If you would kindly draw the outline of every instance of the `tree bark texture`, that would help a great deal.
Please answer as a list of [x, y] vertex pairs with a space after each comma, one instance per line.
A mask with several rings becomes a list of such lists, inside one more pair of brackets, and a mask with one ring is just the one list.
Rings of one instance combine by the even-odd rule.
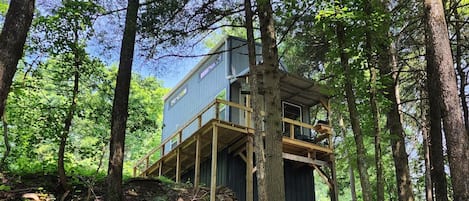
[[[420, 101], [420, 116], [421, 122], [420, 129], [422, 133], [423, 143], [423, 153], [425, 168], [425, 195], [426, 201], [433, 201], [434, 194], [433, 191], [433, 185], [431, 176], [431, 172], [432, 168], [430, 158], [430, 138], [427, 117], [428, 117], [427, 102], [425, 101]], [[428, 97], [428, 95], [426, 91], [426, 86], [422, 86], [419, 91], [422, 97]]]
[[126, 126], [128, 115], [128, 104], [130, 87], [132, 63], [133, 59], [136, 33], [137, 17], [139, 4], [139, 0], [129, 0], [127, 9], [125, 25], [120, 54], [120, 60], [116, 85], [113, 103], [111, 125], [110, 153], [107, 182], [107, 200], [112, 201], [119, 201], [123, 200], [122, 183], [122, 177], [124, 153]]
[[[469, 110], [466, 95], [465, 88], [467, 85], [467, 75], [464, 71], [463, 67], [462, 66], [462, 58], [463, 54], [462, 49], [463, 44], [461, 30], [464, 26], [460, 24], [462, 20], [458, 10], [458, 8], [454, 8], [455, 26], [456, 48], [456, 52], [454, 56], [455, 60], [456, 67], [456, 71], [459, 78], [459, 95], [461, 100], [461, 104], [463, 109], [463, 114], [465, 127], [469, 132]], [[459, 0], [458, 2], [455, 2], [457, 7]]]
[[265, 168], [266, 190], [269, 201], [284, 201], [285, 199], [283, 158], [282, 155], [282, 146], [281, 115], [280, 82], [280, 76], [278, 70], [279, 66], [278, 57], [272, 7], [270, 0], [257, 0], [262, 45], [263, 71], [263, 86], [265, 113]]
[[256, 168], [258, 200], [267, 200], [266, 186], [265, 181], [265, 154], [263, 136], [263, 118], [262, 114], [263, 108], [263, 98], [261, 94], [259, 94], [259, 90], [260, 85], [259, 80], [263, 77], [259, 75], [258, 68], [256, 64], [256, 48], [253, 31], [254, 31], [252, 19], [253, 17], [252, 9], [251, 0], [245, 0], [246, 27], [247, 37], [248, 53], [249, 63], [249, 67], [250, 77], [249, 75], [251, 105], [253, 109], [254, 129], [255, 127], [254, 139], [249, 138], [250, 143], [253, 139], [254, 145], [254, 149], [256, 161]]
[[354, 135], [355, 142], [357, 150], [357, 166], [359, 171], [360, 181], [362, 189], [363, 201], [372, 201], [371, 187], [367, 170], [368, 170], [367, 160], [365, 162], [366, 156], [366, 150], [364, 146], [362, 130], [361, 131], [359, 116], [356, 105], [355, 95], [353, 89], [351, 75], [351, 70], [350, 66], [348, 62], [349, 59], [347, 53], [345, 52], [346, 46], [345, 28], [341, 22], [337, 22], [337, 28], [336, 32], [340, 51], [341, 49], [340, 56], [341, 64], [344, 68], [345, 80], [345, 90], [347, 102], [352, 128]]
[[0, 35], [0, 116], [3, 116], [4, 110], [6, 105], [6, 101], [12, 82], [15, 73], [17, 69], [18, 60], [23, 56], [23, 48], [32, 21], [35, 1], [33, 0], [11, 0], [8, 11], [6, 15], [2, 31]]
[[469, 200], [469, 138], [463, 120], [460, 98], [458, 96], [458, 92], [457, 83], [453, 66], [452, 57], [447, 28], [445, 20], [443, 5], [440, 0], [424, 0], [425, 21], [427, 26], [426, 35], [427, 33], [426, 42], [430, 51], [428, 57], [432, 58], [433, 65], [426, 65], [430, 68], [436, 68], [434, 72], [437, 77], [435, 80], [439, 85], [438, 89], [440, 102], [442, 110], [443, 129], [445, 134], [453, 192], [454, 201], [464, 201]]
[[427, 65], [426, 69], [427, 77], [427, 89], [429, 109], [428, 115], [429, 125], [429, 145], [431, 169], [431, 175], [432, 185], [435, 190], [434, 191], [435, 197], [437, 201], [448, 201], [447, 182], [446, 178], [446, 174], [444, 170], [445, 163], [445, 159], [443, 151], [442, 131], [441, 122], [441, 106], [439, 102], [437, 97], [440, 97], [438, 89], [439, 89], [439, 83], [433, 80], [438, 79], [437, 74], [435, 65], [431, 56], [433, 51], [427, 44], [426, 51], [426, 57]]
[[408, 162], [408, 157], [405, 146], [405, 135], [402, 123], [402, 117], [400, 111], [400, 97], [398, 77], [397, 57], [394, 46], [390, 44], [388, 51], [388, 55], [390, 55], [390, 60], [387, 66], [382, 66], [382, 72], [381, 74], [390, 76], [386, 82], [388, 84], [385, 88], [385, 97], [391, 102], [391, 106], [387, 113], [387, 126], [389, 129], [391, 137], [391, 143], [393, 159], [395, 164], [396, 179], [398, 187], [398, 195], [399, 201], [413, 201], [414, 199]]

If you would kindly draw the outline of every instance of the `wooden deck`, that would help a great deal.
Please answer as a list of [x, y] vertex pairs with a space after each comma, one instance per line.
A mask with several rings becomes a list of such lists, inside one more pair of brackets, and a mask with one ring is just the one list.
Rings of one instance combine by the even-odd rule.
[[[164, 176], [180, 183], [181, 175], [190, 169], [194, 169], [194, 186], [199, 185], [200, 179], [200, 163], [205, 160], [211, 157], [211, 184], [216, 184], [217, 153], [222, 150], [227, 149], [230, 154], [238, 155], [245, 161], [248, 174], [246, 174], [246, 188], [247, 192], [252, 192], [252, 179], [255, 168], [253, 165], [253, 153], [252, 142], [249, 137], [253, 135], [254, 131], [252, 128], [250, 120], [252, 109], [235, 103], [217, 99], [209, 105], [174, 134], [160, 144], [161, 145], [150, 151], [147, 155], [137, 162], [134, 168], [134, 176], [150, 176], [154, 177], [159, 176]], [[330, 187], [334, 190], [334, 180], [335, 174], [333, 170], [331, 176], [322, 171], [321, 167], [333, 168], [333, 152], [331, 131], [326, 129], [327, 132], [319, 133], [315, 140], [309, 141], [296, 140], [293, 135], [283, 137], [283, 159], [309, 164], [312, 167], [318, 170]], [[230, 107], [231, 110], [236, 109], [240, 110], [245, 113], [246, 121], [241, 123], [241, 125], [221, 120], [219, 113], [221, 107]], [[325, 129], [324, 125], [318, 127], [289, 119], [284, 118], [283, 121], [290, 125], [290, 131], [293, 131], [294, 126], [317, 131]], [[185, 138], [183, 134], [190, 127], [195, 125], [197, 126], [195, 131]], [[168, 152], [168, 147], [175, 141], [171, 139], [177, 139], [177, 145], [172, 147]], [[214, 195], [216, 185], [210, 185], [213, 192], [211, 195]], [[207, 116], [206, 113], [212, 113], [212, 116]], [[253, 199], [247, 196], [248, 201]]]

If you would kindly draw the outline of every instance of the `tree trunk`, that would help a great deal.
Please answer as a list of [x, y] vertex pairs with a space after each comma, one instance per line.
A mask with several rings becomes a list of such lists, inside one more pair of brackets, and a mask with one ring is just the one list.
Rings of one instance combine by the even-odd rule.
[[80, 68], [81, 63], [81, 59], [79, 55], [78, 49], [78, 42], [79, 38], [77, 30], [74, 30], [74, 45], [72, 48], [74, 56], [74, 61], [73, 90], [72, 92], [71, 103], [68, 109], [66, 117], [64, 121], [64, 128], [60, 136], [60, 142], [58, 156], [58, 169], [59, 181], [65, 193], [62, 201], [67, 195], [70, 190], [70, 186], [68, 185], [65, 171], [64, 162], [64, 158], [66, 145], [70, 131], [74, 114], [76, 110], [77, 101], [79, 90]]
[[380, 70], [382, 75], [389, 75], [386, 81], [385, 92], [385, 97], [392, 103], [387, 113], [387, 126], [390, 132], [393, 158], [395, 165], [396, 179], [398, 186], [398, 193], [399, 201], [413, 201], [414, 199], [408, 162], [408, 157], [405, 146], [405, 135], [402, 123], [402, 117], [400, 113], [400, 97], [398, 77], [397, 56], [393, 45], [388, 45], [388, 53], [390, 60], [388, 60], [387, 65], [382, 65]]
[[376, 87], [377, 83], [377, 70], [375, 66], [376, 62], [372, 55], [373, 51], [372, 44], [373, 39], [373, 35], [378, 33], [372, 32], [373, 24], [369, 22], [372, 18], [373, 10], [373, 6], [371, 0], [367, 0], [365, 3], [364, 9], [368, 19], [367, 22], [365, 37], [365, 56], [366, 54], [368, 68], [370, 72], [369, 94], [371, 111], [373, 120], [374, 143], [375, 153], [376, 175], [376, 184], [377, 200], [384, 201], [384, 182], [382, 165], [381, 142], [381, 132], [379, 120], [380, 116], [377, 98], [377, 91]]
[[360, 181], [362, 189], [363, 201], [369, 201], [373, 200], [371, 192], [371, 187], [367, 171], [368, 169], [366, 158], [366, 151], [364, 145], [362, 131], [360, 125], [358, 112], [356, 106], [355, 96], [353, 91], [351, 75], [351, 70], [350, 66], [348, 62], [349, 59], [347, 54], [345, 51], [346, 47], [345, 28], [341, 22], [337, 22], [337, 28], [336, 33], [339, 46], [341, 64], [344, 68], [345, 80], [345, 90], [348, 108], [353, 132], [357, 150], [357, 166], [359, 171]]
[[[430, 155], [431, 171], [431, 175], [432, 185], [435, 190], [434, 194], [437, 201], [448, 201], [447, 182], [446, 178], [446, 174], [444, 170], [445, 162], [445, 158], [443, 152], [442, 134], [441, 119], [441, 106], [437, 98], [428, 98], [429, 108], [429, 147]], [[427, 85], [428, 97], [440, 97], [438, 89], [438, 82], [433, 81], [438, 79], [435, 72], [436, 68], [431, 55], [432, 50], [427, 44], [426, 50], [427, 54], [426, 55], [427, 66], [426, 70], [427, 74]]]
[[469, 137], [465, 128], [462, 115], [461, 104], [458, 94], [457, 83], [453, 66], [451, 51], [445, 19], [442, 2], [437, 0], [424, 0], [425, 21], [427, 26], [426, 35], [426, 43], [430, 52], [426, 52], [430, 58], [433, 65], [427, 65], [428, 68], [435, 68], [436, 81], [438, 85], [439, 98], [442, 109], [443, 126], [445, 134], [453, 192], [454, 200], [459, 201], [469, 200]]
[[[262, 128], [263, 121], [262, 112], [263, 98], [258, 90], [260, 86], [259, 80], [263, 77], [259, 76], [258, 67], [256, 64], [256, 50], [254, 37], [253, 30], [253, 25], [252, 20], [253, 16], [252, 11], [251, 0], [245, 0], [246, 25], [248, 50], [250, 79], [250, 93], [251, 103], [253, 110], [252, 116], [253, 115], [255, 131], [254, 136], [253, 143], [254, 141], [254, 149], [256, 161], [256, 168], [258, 200], [267, 200], [266, 186], [265, 181], [265, 154], [263, 136], [263, 126]], [[249, 136], [249, 141], [253, 141]]]
[[127, 116], [128, 118], [128, 104], [130, 87], [132, 63], [133, 59], [136, 33], [137, 17], [139, 5], [139, 0], [129, 0], [127, 9], [125, 25], [120, 54], [120, 60], [118, 72], [113, 103], [111, 125], [110, 153], [107, 182], [107, 200], [112, 201], [119, 201], [123, 200], [122, 183], [122, 177], [124, 154], [125, 139]]
[[[347, 162], [349, 165], [349, 175], [351, 195], [352, 201], [357, 201], [356, 191], [355, 184], [355, 179], [353, 167], [350, 161], [350, 154], [349, 154], [347, 149], [345, 149], [345, 157], [347, 158]], [[342, 135], [345, 140], [346, 137], [347, 130], [346, 128], [343, 121], [342, 115], [340, 115], [339, 121], [339, 125], [341, 129]]]
[[[398, 201], [413, 201], [414, 199], [408, 162], [408, 157], [405, 145], [405, 135], [402, 123], [402, 117], [400, 111], [400, 99], [399, 84], [397, 60], [397, 54], [392, 41], [382, 39], [379, 45], [379, 68], [382, 82], [384, 86], [384, 97], [389, 100], [391, 104], [386, 113], [387, 119], [387, 123], [386, 125], [390, 133], [392, 152], [395, 169], [397, 186], [398, 188]], [[389, 13], [388, 6], [390, 1], [385, 1], [380, 8], [384, 12]], [[383, 24], [385, 30], [390, 30], [390, 19], [386, 19]], [[389, 31], [387, 32], [386, 38], [390, 37]]]
[[10, 2], [9, 8], [5, 18], [2, 31], [0, 35], [0, 116], [3, 116], [4, 110], [6, 105], [6, 101], [12, 82], [15, 73], [17, 69], [17, 64], [23, 53], [23, 48], [32, 21], [35, 1], [33, 0], [15, 0]]
[[[420, 129], [422, 133], [423, 143], [423, 153], [425, 168], [425, 189], [426, 201], [433, 201], [434, 194], [433, 191], [433, 185], [431, 175], [431, 170], [432, 170], [430, 158], [430, 140], [428, 124], [427, 117], [428, 117], [427, 112], [427, 106], [425, 101], [420, 101], [420, 116], [421, 122]], [[425, 86], [422, 86], [419, 91], [422, 97], [428, 97], [428, 94], [426, 92]]]
[[[61, 134], [60, 139], [60, 143], [58, 155], [58, 170], [59, 180], [62, 187], [65, 193], [64, 195], [69, 194], [67, 193], [70, 189], [70, 186], [68, 185], [65, 170], [64, 163], [64, 159], [65, 149], [72, 122], [74, 114], [76, 110], [77, 98], [79, 90], [79, 76], [80, 78], [79, 69], [79, 62], [75, 61], [74, 83], [71, 101], [71, 104], [68, 109], [66, 117], [64, 123], [64, 128]], [[77, 55], [74, 56], [77, 58]]]
[[265, 113], [266, 113], [265, 122], [265, 167], [266, 191], [269, 201], [285, 201], [284, 177], [284, 173], [282, 151], [282, 140], [283, 136], [281, 130], [281, 113], [280, 84], [278, 54], [272, 9], [270, 0], [257, 0], [262, 46], [263, 68], [263, 86]]
[[[466, 95], [465, 92], [465, 88], [467, 84], [467, 77], [462, 66], [462, 62], [461, 62], [463, 54], [462, 51], [462, 38], [461, 29], [463, 29], [463, 26], [461, 24], [461, 20], [462, 20], [459, 14], [458, 8], [454, 8], [455, 25], [456, 47], [455, 62], [456, 66], [457, 74], [459, 77], [459, 94], [461, 101], [463, 112], [464, 122], [466, 130], [469, 130], [469, 109], [467, 103]], [[456, 4], [455, 7], [457, 6]]]
[[6, 117], [6, 113], [4, 113], [2, 117], [3, 135], [5, 147], [5, 151], [0, 162], [0, 172], [3, 172], [5, 166], [5, 162], [10, 153], [11, 149], [10, 142], [9, 144], [8, 127], [8, 123]]

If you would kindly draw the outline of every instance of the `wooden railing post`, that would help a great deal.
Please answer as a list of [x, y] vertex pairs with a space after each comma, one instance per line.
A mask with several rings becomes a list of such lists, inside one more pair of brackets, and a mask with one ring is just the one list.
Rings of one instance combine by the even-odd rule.
[[137, 175], [137, 166], [134, 166], [133, 171], [133, 177], [136, 177]]
[[149, 156], [144, 160], [146, 161], [146, 165], [145, 168], [148, 169], [149, 167]]
[[202, 115], [199, 115], [198, 118], [198, 128], [201, 128], [202, 126]]
[[219, 115], [220, 103], [217, 99], [215, 105], [215, 119], [219, 120]]
[[294, 124], [290, 123], [289, 126], [290, 134], [290, 138], [293, 139], [294, 139]]
[[178, 144], [177, 142], [178, 145], [181, 144], [182, 140], [182, 130], [183, 132], [182, 128], [181, 130], [178, 134]]

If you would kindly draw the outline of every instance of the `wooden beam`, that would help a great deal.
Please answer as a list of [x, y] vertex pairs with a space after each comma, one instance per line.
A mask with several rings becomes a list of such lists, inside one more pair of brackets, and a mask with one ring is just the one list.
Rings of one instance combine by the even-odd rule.
[[288, 137], [283, 137], [283, 139], [282, 140], [284, 145], [286, 144], [309, 150], [315, 150], [327, 153], [331, 153], [333, 152], [331, 149], [314, 144], [306, 142], [299, 140], [291, 139]]
[[212, 145], [212, 149], [211, 168], [211, 174], [210, 193], [210, 201], [216, 201], [216, 192], [217, 182], [216, 184], [217, 178], [217, 154], [218, 150], [217, 146], [218, 136], [218, 128], [216, 124], [213, 124], [213, 130]]
[[181, 163], [180, 156], [180, 151], [179, 147], [176, 151], [176, 169], [175, 178], [175, 182], [178, 183], [180, 182], [180, 173], [181, 175], [180, 166], [180, 161]]
[[252, 136], [248, 136], [248, 140], [246, 143], [246, 201], [252, 201], [254, 200], [253, 195], [253, 172], [253, 141]]
[[200, 171], [201, 147], [200, 137], [198, 134], [196, 137], [196, 149], [195, 164], [194, 181], [194, 187], [197, 188], [200, 182]]
[[247, 134], [248, 133], [248, 129], [246, 128], [240, 128], [229, 125], [224, 124], [220, 123], [216, 123], [215, 122], [216, 126], [226, 128], [231, 130], [238, 131], [238, 132]]
[[312, 159], [307, 157], [297, 155], [286, 153], [282, 153], [282, 157], [285, 159], [295, 161], [304, 163], [317, 165], [321, 166], [325, 166], [328, 164], [325, 161], [315, 160]]
[[313, 164], [312, 165], [317, 171], [321, 177], [328, 186], [331, 190], [332, 188], [332, 184], [330, 182], [329, 178], [325, 172], [317, 166]]

